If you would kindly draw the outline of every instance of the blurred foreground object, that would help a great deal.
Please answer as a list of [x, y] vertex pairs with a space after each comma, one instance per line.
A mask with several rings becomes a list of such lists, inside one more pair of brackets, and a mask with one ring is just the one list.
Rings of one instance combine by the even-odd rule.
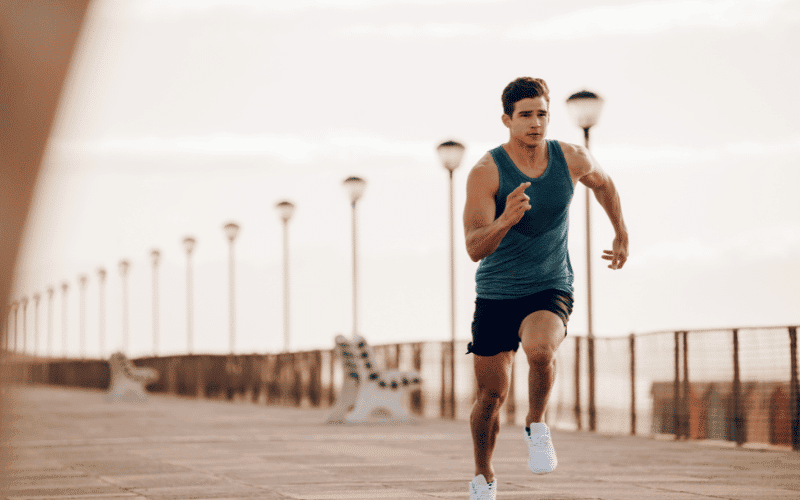
[[[0, 235], [0, 304], [8, 304], [14, 267], [33, 191], [69, 65], [90, 0], [44, 0], [33, 2], [25, 0], [4, 0], [0, 7]], [[4, 392], [1, 415], [5, 418], [7, 405]], [[1, 460], [5, 463], [10, 455], [4, 448]], [[6, 490], [6, 479], [3, 473], [0, 491]], [[8, 469], [1, 463], [2, 470]]]

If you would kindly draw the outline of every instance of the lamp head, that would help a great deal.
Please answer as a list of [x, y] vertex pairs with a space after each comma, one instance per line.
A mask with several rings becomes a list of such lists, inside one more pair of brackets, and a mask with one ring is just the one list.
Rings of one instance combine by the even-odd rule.
[[596, 94], [587, 90], [583, 90], [570, 96], [566, 101], [568, 112], [577, 126], [583, 129], [588, 129], [595, 125], [597, 121], [604, 102], [602, 98]]
[[445, 168], [451, 173], [457, 169], [461, 163], [465, 148], [462, 144], [455, 141], [448, 141], [441, 144], [437, 147], [437, 151], [442, 162]]
[[127, 272], [130, 266], [130, 262], [127, 260], [121, 260], [119, 263], [119, 267], [120, 273], [124, 276]]
[[295, 208], [294, 204], [288, 201], [281, 201], [276, 205], [276, 209], [278, 210], [281, 220], [285, 223], [289, 221], [293, 214]]
[[238, 234], [240, 227], [239, 225], [233, 222], [225, 223], [224, 230], [227, 238], [232, 242], [234, 241]]
[[192, 237], [188, 236], [184, 238], [182, 242], [185, 250], [188, 255], [191, 255], [196, 244], [196, 240]]
[[354, 176], [346, 178], [343, 183], [351, 199], [351, 203], [355, 204], [362, 195], [365, 189], [366, 182], [364, 179]]
[[153, 249], [150, 254], [154, 266], [158, 265], [160, 258], [161, 254], [159, 250], [157, 249]]

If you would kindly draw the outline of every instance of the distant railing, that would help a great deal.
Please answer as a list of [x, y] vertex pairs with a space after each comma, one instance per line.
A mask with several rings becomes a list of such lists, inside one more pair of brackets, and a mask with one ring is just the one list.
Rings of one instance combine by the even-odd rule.
[[[772, 327], [650, 333], [620, 337], [567, 337], [558, 352], [556, 378], [545, 418], [555, 428], [650, 436], [671, 435], [676, 439], [710, 439], [789, 446], [800, 451], [800, 391], [798, 387], [798, 358], [797, 327]], [[343, 380], [342, 364], [332, 349], [293, 353], [236, 355], [192, 355], [138, 358], [133, 364], [157, 369], [161, 378], [147, 387], [149, 391], [191, 397], [214, 398], [309, 407], [332, 406]], [[411, 392], [409, 404], [413, 414], [426, 417], [467, 420], [475, 397], [475, 380], [465, 341], [455, 343], [456, 359], [451, 359], [449, 342], [406, 343], [374, 346], [378, 362], [391, 369], [420, 371], [423, 383], [421, 389]], [[108, 362], [98, 360], [19, 358], [6, 354], [3, 373], [5, 382], [60, 385], [104, 389], [109, 385]], [[527, 363], [521, 350], [515, 358], [509, 397], [503, 411], [505, 424], [522, 425], [527, 411]], [[588, 354], [590, 341], [595, 355], [594, 398], [589, 393]], [[595, 400], [595, 429], [591, 429], [588, 407]], [[455, 384], [455, 401], [450, 400], [450, 384]], [[455, 363], [455, 381], [451, 380], [450, 362]]]

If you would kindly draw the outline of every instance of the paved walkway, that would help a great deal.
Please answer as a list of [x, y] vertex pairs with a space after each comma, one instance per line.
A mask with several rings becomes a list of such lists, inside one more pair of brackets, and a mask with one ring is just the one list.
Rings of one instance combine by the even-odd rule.
[[[467, 423], [423, 419], [411, 426], [351, 426], [322, 424], [327, 411], [212, 401], [200, 401], [155, 395], [146, 404], [107, 403], [100, 391], [38, 387], [12, 390], [12, 459], [6, 474], [7, 488], [3, 498], [65, 500], [280, 499], [321, 500], [468, 499], [467, 484], [472, 478], [472, 452]], [[503, 427], [494, 458], [499, 484], [498, 499], [605, 499], [609, 500], [792, 499], [800, 499], [800, 454], [789, 451], [738, 449], [716, 445], [553, 431], [554, 439], [560, 466], [553, 474], [538, 477], [527, 470], [526, 450], [519, 427]]]

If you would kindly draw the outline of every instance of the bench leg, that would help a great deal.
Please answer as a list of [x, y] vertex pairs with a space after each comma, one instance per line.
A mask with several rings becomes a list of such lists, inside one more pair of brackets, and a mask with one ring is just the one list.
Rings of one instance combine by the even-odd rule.
[[351, 377], [347, 377], [343, 384], [342, 390], [330, 415], [329, 415], [326, 423], [339, 423], [343, 422], [346, 415], [355, 405], [357, 400], [359, 387], [358, 381]]

